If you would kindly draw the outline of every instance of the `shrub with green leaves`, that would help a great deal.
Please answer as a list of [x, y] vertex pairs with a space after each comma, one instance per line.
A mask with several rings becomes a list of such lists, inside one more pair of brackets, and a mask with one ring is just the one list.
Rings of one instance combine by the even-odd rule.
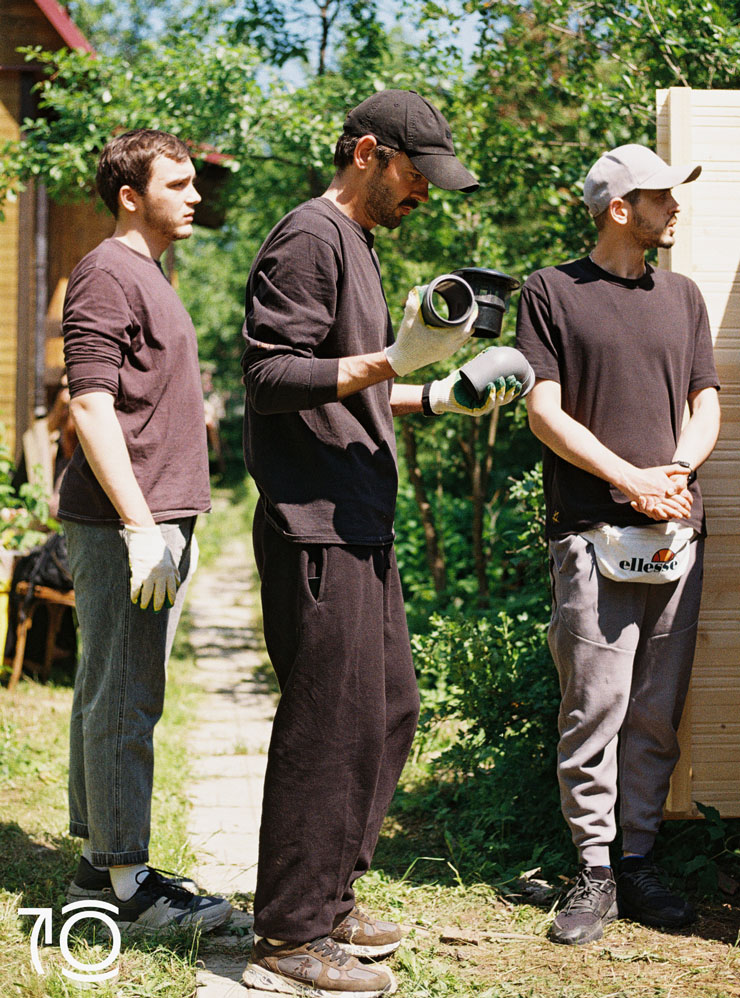
[[0, 549], [27, 550], [44, 541], [52, 524], [49, 517], [48, 497], [42, 486], [25, 483], [16, 488], [13, 484], [15, 467], [0, 427]]
[[544, 535], [544, 504], [539, 467], [510, 486], [511, 528], [498, 540], [496, 555], [507, 563], [490, 608], [472, 613], [468, 607], [431, 615], [429, 631], [411, 638], [422, 694], [422, 738], [434, 738], [434, 732], [455, 731], [434, 766], [434, 780], [427, 787], [439, 820], [443, 821], [446, 841], [454, 843], [455, 863], [462, 873], [502, 877], [534, 865], [561, 867], [568, 843], [559, 809], [555, 771], [559, 694], [556, 674], [546, 642], [549, 607], [546, 582], [547, 556]]

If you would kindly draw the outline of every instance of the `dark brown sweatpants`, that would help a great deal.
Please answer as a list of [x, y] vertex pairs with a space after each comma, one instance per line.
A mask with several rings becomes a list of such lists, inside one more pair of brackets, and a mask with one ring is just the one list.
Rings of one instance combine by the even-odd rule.
[[260, 936], [300, 943], [328, 934], [354, 906], [353, 882], [369, 868], [379, 832], [413, 739], [420, 708], [397, 566], [392, 544], [376, 547], [290, 543], [266, 522], [260, 502], [252, 530], [260, 579], [266, 646], [281, 689], [268, 756], [262, 814], [255, 907], [255, 932]]

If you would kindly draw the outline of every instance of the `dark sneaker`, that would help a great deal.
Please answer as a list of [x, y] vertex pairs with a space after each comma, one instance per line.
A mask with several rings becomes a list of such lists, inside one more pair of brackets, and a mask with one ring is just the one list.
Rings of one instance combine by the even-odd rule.
[[348, 993], [355, 998], [374, 998], [395, 992], [397, 985], [391, 970], [381, 966], [361, 964], [357, 959], [346, 952], [330, 937], [323, 937], [316, 940], [301, 944], [272, 945], [262, 938], [253, 945], [249, 962], [242, 976], [243, 983], [250, 989], [314, 998], [336, 998]]
[[650, 926], [666, 928], [677, 928], [692, 924], [696, 919], [696, 913], [691, 903], [668, 889], [663, 882], [663, 874], [654, 862], [651, 853], [644, 857], [626, 857], [621, 860], [617, 882], [617, 894], [620, 917], [630, 919]]
[[121, 929], [133, 931], [154, 931], [172, 926], [197, 927], [204, 931], [209, 931], [221, 925], [230, 918], [232, 911], [231, 905], [223, 898], [195, 894], [171, 882], [152, 870], [147, 875], [131, 899], [120, 901], [112, 890], [104, 893], [104, 899], [118, 906], [116, 921]]
[[598, 939], [603, 935], [603, 927], [618, 917], [616, 898], [616, 886], [611, 868], [581, 866], [575, 884], [565, 897], [564, 902], [549, 931], [549, 938], [556, 943], [572, 945], [589, 943]]
[[399, 947], [401, 940], [401, 931], [398, 924], [376, 920], [355, 906], [332, 932], [330, 936], [344, 951], [354, 956], [380, 959], [391, 954]]
[[[67, 901], [72, 902], [80, 900], [103, 900], [103, 892], [113, 890], [108, 869], [100, 870], [88, 862], [85, 857], [81, 857], [74, 878], [67, 891]], [[149, 870], [158, 873], [164, 880], [196, 892], [199, 887], [191, 879], [171, 872], [148, 867]]]

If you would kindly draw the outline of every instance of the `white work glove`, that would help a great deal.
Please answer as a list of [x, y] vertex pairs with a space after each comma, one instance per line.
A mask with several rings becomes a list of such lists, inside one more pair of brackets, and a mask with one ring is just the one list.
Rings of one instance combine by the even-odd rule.
[[477, 304], [466, 323], [446, 328], [430, 327], [424, 321], [420, 310], [421, 300], [425, 287], [415, 286], [409, 293], [406, 301], [403, 319], [399, 328], [395, 342], [385, 349], [385, 355], [397, 376], [402, 377], [430, 364], [445, 359], [457, 351], [471, 337], [477, 313]]
[[159, 526], [143, 527], [124, 525], [125, 538], [128, 549], [131, 574], [131, 601], [146, 610], [153, 597], [153, 608], [155, 612], [161, 611], [166, 599], [173, 607], [180, 582], [180, 575], [172, 554], [165, 541]]
[[428, 394], [429, 406], [435, 414], [450, 412], [474, 416], [481, 416], [490, 413], [496, 406], [505, 404], [518, 397], [522, 390], [522, 384], [512, 374], [506, 377], [500, 376], [487, 386], [487, 393], [482, 400], [474, 397], [460, 377], [459, 370], [454, 370], [444, 379], [430, 382]]
[[190, 566], [188, 574], [190, 578], [194, 575], [199, 563], [200, 551], [196, 535], [193, 533], [191, 537], [190, 548]]

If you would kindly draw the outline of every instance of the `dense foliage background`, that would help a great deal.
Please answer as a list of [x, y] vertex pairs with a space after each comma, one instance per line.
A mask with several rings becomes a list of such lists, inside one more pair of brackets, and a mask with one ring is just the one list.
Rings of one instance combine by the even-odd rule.
[[[201, 230], [178, 250], [179, 289], [199, 331], [201, 355], [227, 405], [227, 439], [237, 464], [243, 286], [253, 256], [270, 227], [291, 207], [323, 190], [331, 177], [331, 153], [346, 111], [374, 90], [389, 87], [415, 88], [435, 102], [450, 119], [459, 156], [481, 179], [482, 189], [471, 197], [435, 190], [429, 203], [394, 231], [379, 231], [377, 243], [390, 307], [397, 319], [408, 287], [465, 264], [494, 267], [524, 279], [532, 270], [585, 252], [593, 234], [579, 195], [588, 166], [605, 149], [627, 141], [654, 143], [656, 87], [736, 88], [740, 82], [740, 3], [736, 0], [488, 0], [476, 3], [380, 0], [69, 0], [68, 9], [99, 50], [95, 58], [76, 53], [26, 53], [49, 68], [39, 91], [41, 115], [28, 123], [22, 143], [6, 146], [0, 159], [0, 195], [11, 196], [18, 183], [39, 175], [57, 198], [90, 193], [96, 154], [115, 129], [145, 126], [171, 130], [193, 144], [196, 156], [206, 148], [225, 153], [231, 175], [225, 192], [226, 222], [218, 231]], [[530, 864], [560, 870], [570, 847], [558, 812], [554, 770], [558, 689], [544, 639], [549, 608], [537, 445], [526, 428], [524, 405], [511, 405], [487, 420], [405, 418], [397, 427], [402, 478], [397, 521], [398, 546], [425, 709], [422, 738], [434, 739], [440, 751], [426, 788], [404, 806], [427, 817], [463, 872], [499, 877]], [[502, 341], [513, 337], [513, 314]]]

